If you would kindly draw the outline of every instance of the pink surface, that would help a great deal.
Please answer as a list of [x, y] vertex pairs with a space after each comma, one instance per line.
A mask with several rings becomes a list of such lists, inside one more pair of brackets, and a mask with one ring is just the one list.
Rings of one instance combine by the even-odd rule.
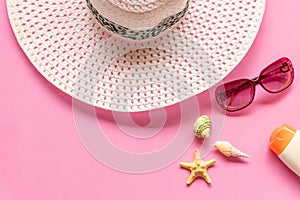
[[[208, 170], [213, 184], [209, 185], [199, 178], [190, 186], [186, 186], [185, 182], [189, 175], [189, 171], [179, 168], [179, 161], [189, 162], [193, 160], [193, 149], [201, 147], [201, 143], [196, 140], [178, 160], [164, 168], [150, 173], [135, 174], [120, 172], [98, 162], [85, 148], [80, 139], [75, 126], [72, 109], [72, 99], [54, 87], [43, 78], [31, 64], [19, 46], [10, 27], [6, 11], [5, 1], [1, 1], [0, 6], [0, 57], [1, 66], [0, 78], [1, 82], [0, 131], [0, 199], [6, 200], [27, 199], [33, 200], [98, 199], [212, 199], [299, 199], [300, 191], [300, 179], [287, 168], [280, 161], [268, 148], [268, 142], [270, 134], [275, 128], [283, 123], [287, 123], [300, 129], [300, 108], [298, 100], [300, 98], [298, 72], [300, 61], [300, 14], [299, 10], [300, 4], [299, 0], [289, 0], [284, 2], [280, 1], [268, 1], [265, 15], [261, 29], [252, 47], [244, 59], [225, 80], [230, 80], [242, 77], [255, 77], [263, 67], [278, 57], [287, 56], [292, 60], [295, 67], [295, 79], [293, 85], [286, 91], [278, 95], [268, 94], [258, 87], [256, 97], [252, 105], [243, 111], [233, 115], [226, 116], [222, 134], [220, 139], [230, 141], [252, 157], [248, 159], [227, 159], [214, 150], [204, 160], [216, 158], [217, 163]], [[168, 142], [178, 127], [178, 105], [167, 108], [172, 113], [174, 121], [167, 121], [167, 127], [158, 135], [161, 139], [151, 145], [143, 140], [143, 145], [124, 137], [118, 137], [113, 134], [119, 134], [112, 121], [111, 112], [102, 110], [97, 110], [99, 120], [102, 120], [102, 127], [107, 130], [112, 130], [108, 136], [116, 144], [131, 151], [152, 151], [162, 146], [164, 142]], [[210, 95], [206, 92], [198, 96], [203, 111], [207, 110], [206, 106]], [[139, 113], [134, 117], [138, 124], [146, 125], [148, 121], [145, 113]]]

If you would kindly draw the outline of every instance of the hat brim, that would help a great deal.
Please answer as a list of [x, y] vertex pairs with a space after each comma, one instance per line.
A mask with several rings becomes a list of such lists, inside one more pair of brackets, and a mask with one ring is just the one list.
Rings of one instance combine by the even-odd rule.
[[85, 0], [54, 1], [44, 0], [39, 1], [31, 0], [6, 0], [10, 21], [18, 42], [32, 63], [45, 78], [54, 85], [71, 96], [84, 102], [108, 110], [132, 112], [149, 110], [172, 105], [200, 93], [216, 84], [232, 71], [245, 55], [251, 46], [258, 32], [262, 20], [265, 7], [265, 0], [247, 0], [243, 1], [227, 0], [221, 2], [192, 0], [188, 11], [183, 19], [166, 32], [151, 40], [143, 42], [129, 41], [114, 35], [99, 25], [87, 7]]

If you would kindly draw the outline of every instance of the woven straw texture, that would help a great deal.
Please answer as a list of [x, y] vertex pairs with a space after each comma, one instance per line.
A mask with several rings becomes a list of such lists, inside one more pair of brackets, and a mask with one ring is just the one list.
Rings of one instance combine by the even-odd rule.
[[164, 4], [169, 1], [173, 1], [171, 0], [108, 0], [108, 2], [109, 2], [117, 7], [127, 11], [130, 12], [145, 12], [153, 10]]
[[245, 55], [253, 42], [262, 21], [265, 5], [265, 0], [226, 0], [222, 1], [210, 0], [201, 1], [197, 0], [191, 0], [188, 12], [182, 19], [169, 30], [150, 40], [144, 41], [138, 41], [126, 40], [109, 32], [98, 23], [86, 5], [85, 0], [7, 0], [8, 14], [16, 37], [20, 45], [32, 63], [43, 76], [58, 88], [77, 99], [92, 105], [109, 110], [131, 112], [148, 110], [168, 106], [179, 102], [197, 94], [213, 86], [225, 77], [241, 60]]

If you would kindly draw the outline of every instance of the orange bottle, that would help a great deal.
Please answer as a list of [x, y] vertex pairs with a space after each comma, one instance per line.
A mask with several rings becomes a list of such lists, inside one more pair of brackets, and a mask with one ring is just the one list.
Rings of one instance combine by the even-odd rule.
[[276, 153], [281, 160], [294, 172], [299, 176], [300, 176], [300, 155], [299, 157], [300, 151], [300, 130], [298, 130], [286, 124], [284, 124], [274, 130], [270, 138], [269, 148], [275, 153]]

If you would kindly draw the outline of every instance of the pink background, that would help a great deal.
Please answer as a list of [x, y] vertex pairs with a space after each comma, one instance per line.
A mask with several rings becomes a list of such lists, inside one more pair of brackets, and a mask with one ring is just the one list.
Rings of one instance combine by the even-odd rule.
[[[274, 128], [286, 123], [300, 129], [299, 83], [298, 71], [300, 63], [300, 0], [279, 1], [275, 0], [267, 2], [266, 10], [261, 29], [253, 45], [246, 56], [242, 61], [225, 80], [230, 80], [242, 77], [255, 77], [266, 64], [281, 56], [287, 56], [293, 61], [295, 68], [295, 80], [292, 86], [286, 91], [278, 95], [270, 95], [257, 86], [257, 94], [252, 106], [237, 114], [226, 116], [222, 134], [220, 139], [230, 141], [250, 155], [251, 159], [227, 159], [214, 150], [204, 160], [216, 158], [217, 163], [207, 171], [212, 179], [212, 185], [207, 184], [201, 179], [197, 179], [190, 187], [185, 184], [190, 172], [179, 167], [179, 161], [192, 162], [194, 148], [199, 148], [199, 142], [195, 141], [179, 160], [165, 168], [152, 173], [142, 174], [133, 174], [116, 171], [100, 163], [89, 154], [81, 143], [75, 127], [72, 110], [72, 98], [66, 95], [47, 82], [37, 71], [29, 61], [19, 46], [10, 27], [5, 6], [5, 0], [0, 2], [0, 65], [1, 94], [0, 115], [0, 199], [7, 200], [26, 199], [35, 200], [96, 199], [189, 199], [287, 199], [292, 200], [300, 198], [300, 179], [287, 168], [280, 161], [268, 148], [269, 137]], [[170, 123], [167, 132], [161, 133], [162, 141], [170, 139], [169, 132], [176, 131], [177, 125]], [[197, 96], [199, 100], [206, 101], [209, 97], [208, 91]], [[141, 118], [138, 123], [146, 123], [145, 114], [139, 113]], [[105, 125], [106, 129], [113, 128], [113, 123], [108, 121]], [[130, 140], [126, 139], [125, 147], [130, 145]], [[109, 110], [100, 112], [110, 115]], [[176, 109], [176, 105], [169, 108]], [[120, 146], [123, 142], [119, 140]]]

